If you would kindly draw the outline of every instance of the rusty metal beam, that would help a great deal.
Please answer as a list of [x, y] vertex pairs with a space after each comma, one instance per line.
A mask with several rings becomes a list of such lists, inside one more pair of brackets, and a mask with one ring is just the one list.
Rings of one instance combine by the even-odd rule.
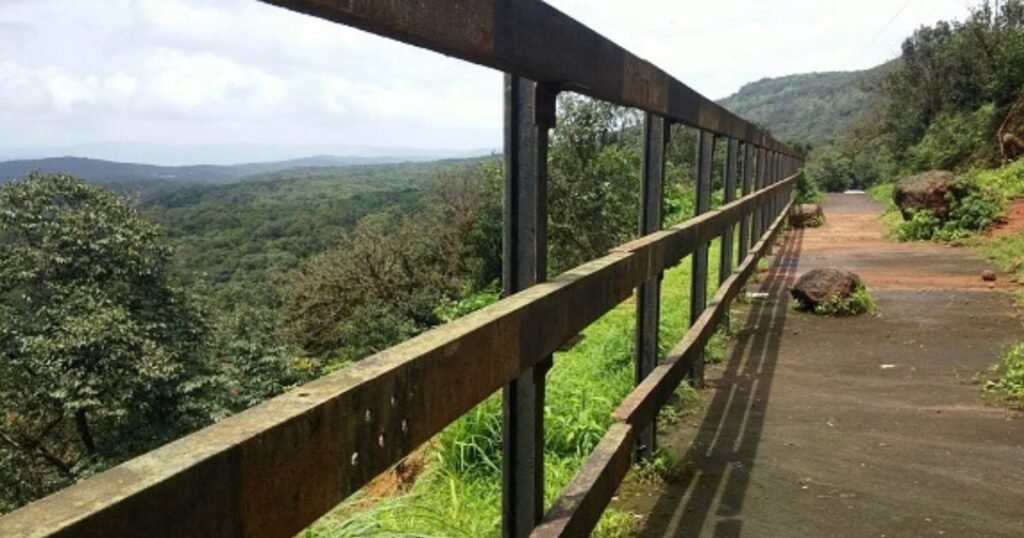
[[703, 96], [654, 65], [634, 55], [595, 31], [539, 0], [345, 0], [261, 0], [267, 3], [350, 26], [467, 61], [540, 82], [560, 84], [563, 88], [621, 105], [636, 108], [706, 131], [794, 155], [794, 151], [751, 124]]

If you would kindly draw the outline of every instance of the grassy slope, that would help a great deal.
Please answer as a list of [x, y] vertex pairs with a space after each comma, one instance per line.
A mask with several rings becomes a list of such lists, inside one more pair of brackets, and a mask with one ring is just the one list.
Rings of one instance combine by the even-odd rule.
[[[500, 481], [500, 396], [494, 396], [440, 434], [430, 450], [427, 470], [408, 494], [384, 500], [347, 518], [328, 516], [310, 531], [311, 536], [330, 538], [371, 535], [456, 536], [479, 537], [500, 535]], [[545, 410], [546, 444], [546, 506], [550, 506], [560, 491], [571, 479], [610, 425], [610, 414], [632, 387], [632, 354], [635, 331], [634, 301], [628, 300], [586, 329], [583, 341], [570, 351], [557, 354], [548, 379], [547, 405]], [[680, 340], [688, 325], [690, 263], [688, 259], [664, 275], [662, 298], [661, 339], [663, 352]], [[608, 511], [598, 530], [597, 536], [622, 536], [628, 532], [633, 522], [632, 515]], [[712, 246], [710, 275], [718, 275], [718, 244]], [[709, 350], [709, 360], [715, 355], [721, 356], [721, 350]], [[717, 289], [716, 278], [708, 285], [711, 293]]]

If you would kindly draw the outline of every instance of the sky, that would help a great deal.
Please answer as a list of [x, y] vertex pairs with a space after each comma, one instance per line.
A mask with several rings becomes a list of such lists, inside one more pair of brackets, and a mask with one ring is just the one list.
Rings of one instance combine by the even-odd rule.
[[[171, 164], [190, 162], [228, 163], [322, 154], [401, 153], [416, 149], [446, 153], [496, 149], [501, 146], [502, 74], [335, 24], [249, 0], [0, 0], [0, 159], [65, 154]], [[923, 24], [965, 16], [974, 0], [865, 0], [839, 2], [816, 0], [629, 0], [549, 0], [551, 4], [663, 69], [710, 98], [719, 99], [758, 79], [795, 73], [869, 68], [897, 56], [903, 39]]]

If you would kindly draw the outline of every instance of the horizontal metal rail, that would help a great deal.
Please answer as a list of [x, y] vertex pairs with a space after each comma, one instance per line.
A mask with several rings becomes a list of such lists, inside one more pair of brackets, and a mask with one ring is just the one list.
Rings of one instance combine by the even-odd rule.
[[[790, 192], [795, 176], [685, 222], [631, 242], [604, 256], [451, 323], [435, 329], [79, 483], [0, 518], [0, 537], [93, 537], [142, 536], [156, 537], [209, 536], [283, 537], [296, 534], [409, 453], [630, 296], [638, 285], [674, 265], [755, 211]], [[676, 378], [679, 367], [663, 373], [663, 364], [641, 386], [659, 394]], [[627, 425], [652, 414], [651, 397], [626, 417]]]
[[573, 537], [586, 535], [594, 528], [628, 470], [632, 461], [629, 449], [633, 442], [633, 431], [650, 423], [684, 378], [694, 362], [727, 314], [730, 303], [743, 288], [747, 280], [755, 270], [759, 261], [781, 230], [792, 202], [788, 202], [767, 232], [737, 269], [721, 285], [708, 307], [684, 336], [680, 343], [668, 353], [664, 361], [631, 392], [613, 414], [614, 424], [532, 534], [533, 538]]
[[376, 34], [543, 83], [556, 84], [562, 89], [572, 91], [624, 106], [640, 109], [676, 122], [793, 157], [801, 157], [797, 152], [694, 90], [651, 63], [638, 57], [581, 23], [539, 0], [260, 0], [268, 3], [358, 28]]

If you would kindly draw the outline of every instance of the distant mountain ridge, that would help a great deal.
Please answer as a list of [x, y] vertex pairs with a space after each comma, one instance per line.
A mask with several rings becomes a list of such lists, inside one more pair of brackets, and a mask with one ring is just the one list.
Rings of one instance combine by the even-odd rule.
[[416, 162], [421, 159], [401, 157], [344, 157], [320, 155], [289, 160], [231, 165], [202, 165], [166, 166], [137, 163], [129, 163], [79, 157], [62, 157], [16, 160], [0, 162], [0, 183], [24, 177], [34, 171], [45, 173], [66, 173], [94, 183], [108, 185], [130, 182], [134, 183], [150, 181], [161, 182], [201, 184], [216, 184], [232, 182], [249, 176], [272, 173], [296, 168], [388, 164], [404, 162]]
[[766, 127], [779, 139], [818, 146], [832, 142], [857, 114], [869, 108], [876, 97], [874, 90], [875, 84], [889, 64], [885, 64], [868, 70], [844, 72], [823, 72], [800, 74], [764, 79], [744, 85], [738, 92], [720, 101], [724, 107], [744, 118]]

